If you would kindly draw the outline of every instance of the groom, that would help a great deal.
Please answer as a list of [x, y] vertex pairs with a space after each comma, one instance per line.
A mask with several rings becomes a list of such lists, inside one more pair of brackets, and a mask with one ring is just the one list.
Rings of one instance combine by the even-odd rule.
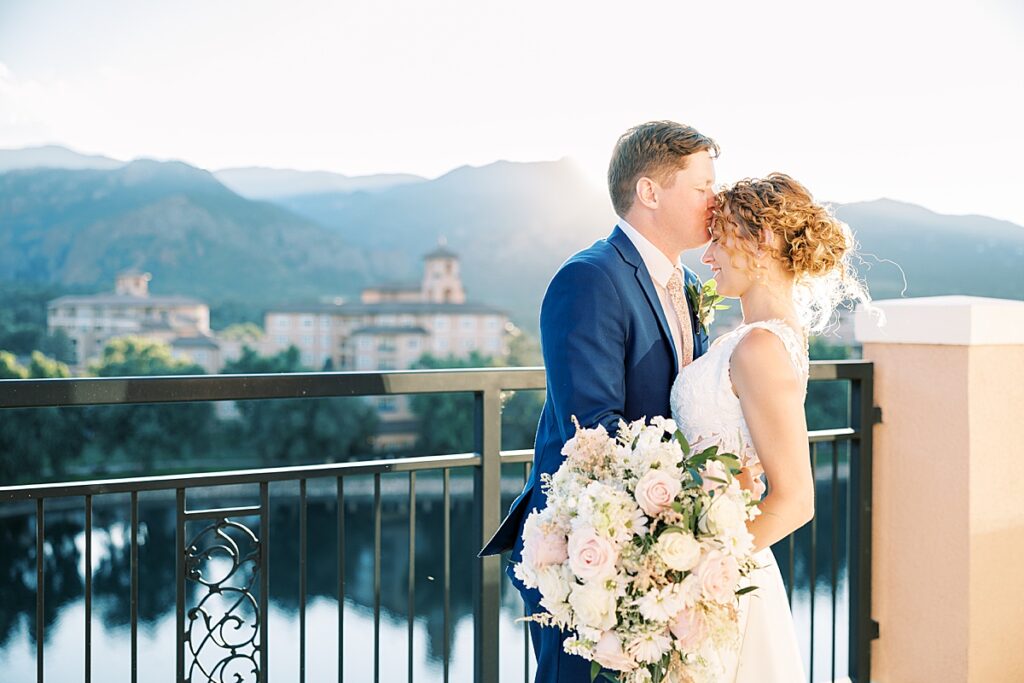
[[[687, 285], [701, 286], [696, 275], [678, 262], [680, 253], [706, 244], [713, 201], [714, 165], [718, 145], [691, 127], [669, 121], [654, 121], [629, 129], [616, 143], [607, 173], [612, 203], [620, 219], [609, 237], [574, 255], [557, 272], [545, 292], [540, 315], [541, 344], [546, 369], [547, 393], [536, 436], [534, 463], [529, 480], [494, 536], [480, 552], [481, 557], [511, 550], [511, 563], [520, 561], [523, 523], [530, 512], [547, 506], [540, 475], [555, 472], [562, 463], [561, 447], [574, 435], [573, 416], [585, 429], [602, 425], [614, 436], [619, 421], [670, 415], [670, 388], [681, 368], [706, 351], [707, 342], [685, 293]], [[591, 663], [562, 651], [565, 632], [529, 623], [538, 665], [536, 683], [589, 683]], [[539, 591], [524, 587], [512, 574], [510, 563], [505, 569], [521, 593], [530, 615], [542, 610]]]

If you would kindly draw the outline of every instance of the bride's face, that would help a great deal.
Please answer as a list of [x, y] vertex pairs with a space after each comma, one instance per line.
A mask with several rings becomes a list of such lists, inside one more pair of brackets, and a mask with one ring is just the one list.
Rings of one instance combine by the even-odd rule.
[[743, 254], [737, 251], [732, 243], [736, 238], [723, 232], [719, 229], [713, 227], [711, 240], [702, 257], [701, 261], [712, 269], [718, 292], [721, 296], [732, 298], [739, 298], [749, 288], [753, 281], [752, 273]]

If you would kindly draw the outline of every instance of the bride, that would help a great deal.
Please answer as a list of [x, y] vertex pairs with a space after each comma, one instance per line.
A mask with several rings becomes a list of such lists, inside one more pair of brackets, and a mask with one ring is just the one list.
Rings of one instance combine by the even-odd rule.
[[722, 680], [740, 683], [790, 683], [806, 680], [783, 582], [770, 546], [810, 521], [814, 513], [814, 490], [804, 406], [808, 374], [807, 333], [825, 327], [842, 298], [868, 299], [847, 263], [854, 243], [847, 226], [833, 217], [801, 184], [779, 172], [762, 179], [744, 180], [717, 194], [710, 242], [701, 260], [712, 268], [719, 295], [740, 299], [744, 322], [715, 341], [706, 353], [682, 369], [673, 386], [670, 399], [673, 418], [697, 451], [717, 443], [721, 450], [738, 454], [744, 467], [739, 479], [759, 499], [761, 515], [747, 525], [753, 536], [759, 568], [748, 579], [759, 589], [740, 598], [740, 631], [742, 639], [738, 652], [721, 651]]

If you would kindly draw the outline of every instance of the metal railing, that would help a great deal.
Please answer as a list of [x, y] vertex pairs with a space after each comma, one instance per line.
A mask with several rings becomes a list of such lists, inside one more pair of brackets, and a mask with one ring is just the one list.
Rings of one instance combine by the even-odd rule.
[[[337, 640], [338, 680], [342, 680], [345, 655], [346, 535], [345, 480], [358, 475], [373, 476], [373, 547], [374, 681], [380, 678], [381, 654], [382, 474], [406, 473], [408, 485], [409, 558], [416, 556], [417, 473], [434, 470], [442, 473], [443, 537], [443, 679], [448, 682], [451, 651], [449, 640], [451, 580], [451, 472], [470, 470], [473, 474], [472, 546], [480, 548], [502, 519], [501, 467], [509, 463], [521, 464], [528, 473], [532, 451], [501, 451], [501, 403], [503, 391], [545, 389], [543, 368], [260, 375], [22, 380], [0, 380], [0, 408], [52, 407], [465, 392], [474, 395], [474, 445], [472, 453], [358, 462], [0, 487], [0, 503], [35, 501], [36, 586], [34, 634], [38, 683], [44, 682], [45, 600], [44, 553], [47, 501], [81, 498], [85, 517], [84, 576], [85, 640], [84, 682], [92, 679], [92, 542], [94, 497], [121, 493], [130, 495], [130, 670], [133, 683], [139, 675], [139, 492], [174, 492], [175, 510], [176, 681], [223, 680], [237, 672], [245, 680], [268, 680], [268, 598], [269, 594], [271, 483], [298, 482], [299, 538], [299, 681], [306, 681], [308, 517], [307, 483], [333, 479], [336, 509], [338, 628]], [[869, 642], [878, 626], [870, 619], [870, 555], [872, 366], [864, 361], [812, 362], [811, 380], [845, 380], [851, 382], [849, 427], [810, 433], [813, 463], [817, 466], [821, 444], [832, 444], [832, 483], [835, 488], [838, 467], [837, 444], [849, 443], [848, 543], [850, 600], [848, 672], [857, 683], [869, 681]], [[475, 560], [472, 568], [474, 681], [491, 683], [499, 680], [500, 590], [504, 577], [499, 556]], [[239, 483], [258, 486], [258, 504], [190, 508], [186, 493]], [[407, 584], [409, 681], [413, 681], [413, 610], [417, 566], [410, 560]], [[818, 528], [811, 524], [812, 674]], [[837, 535], [833, 533], [832, 596], [832, 668], [835, 672]], [[797, 542], [790, 537], [788, 579], [792, 591]], [[529, 642], [524, 624], [524, 657], [529, 660]], [[222, 568], [220, 580], [209, 578], [215, 565]], [[529, 676], [529, 661], [524, 664], [524, 679]], [[841, 522], [832, 516], [833, 532]]]

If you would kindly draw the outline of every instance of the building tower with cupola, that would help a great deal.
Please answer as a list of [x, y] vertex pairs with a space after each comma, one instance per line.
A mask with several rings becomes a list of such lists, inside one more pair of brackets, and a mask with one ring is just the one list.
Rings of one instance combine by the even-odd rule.
[[459, 270], [459, 262], [457, 254], [446, 247], [446, 240], [442, 237], [439, 241], [438, 247], [423, 257], [425, 262], [422, 285], [422, 292], [425, 301], [437, 303], [464, 304], [466, 299]]

